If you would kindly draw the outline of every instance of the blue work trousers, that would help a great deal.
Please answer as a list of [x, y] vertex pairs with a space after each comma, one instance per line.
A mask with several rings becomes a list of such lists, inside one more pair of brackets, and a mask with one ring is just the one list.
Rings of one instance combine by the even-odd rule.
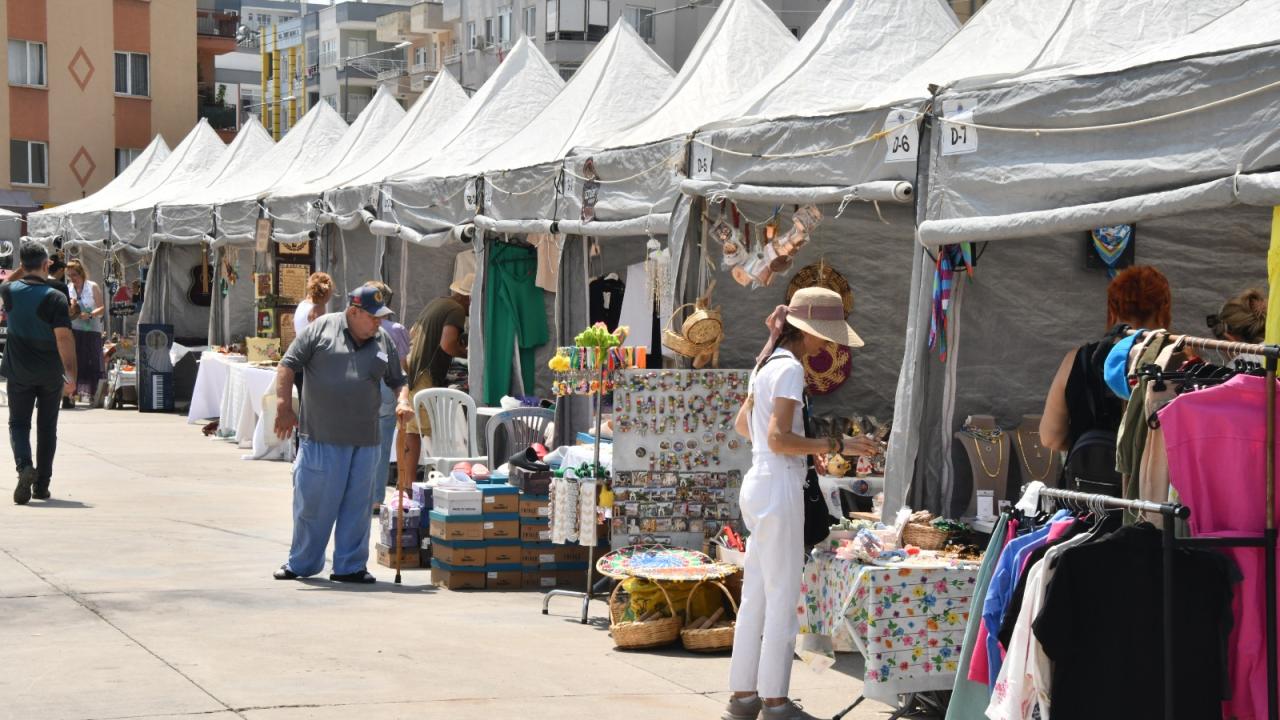
[[380, 433], [380, 444], [373, 474], [372, 487], [371, 505], [381, 505], [385, 498], [389, 479], [391, 458], [395, 441], [397, 417], [393, 414], [379, 417]]
[[349, 574], [366, 570], [369, 552], [371, 483], [379, 446], [356, 446], [327, 444], [302, 437], [294, 467], [294, 530], [287, 567], [299, 576], [311, 576], [323, 570], [325, 552], [330, 535], [334, 535], [333, 574]]

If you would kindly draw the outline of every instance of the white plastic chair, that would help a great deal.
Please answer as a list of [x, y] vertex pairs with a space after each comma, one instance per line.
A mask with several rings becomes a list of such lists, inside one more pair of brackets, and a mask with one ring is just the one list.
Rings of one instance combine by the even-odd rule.
[[486, 430], [486, 437], [490, 468], [497, 468], [508, 459], [498, 456], [498, 431], [503, 429], [505, 442], [504, 453], [509, 457], [511, 453], [522, 451], [533, 443], [545, 443], [547, 429], [554, 420], [554, 411], [543, 408], [518, 408], [500, 412], [489, 419]]
[[[462, 462], [482, 463], [488, 460], [487, 456], [477, 455], [477, 414], [475, 402], [469, 395], [458, 390], [441, 388], [431, 388], [420, 391], [413, 396], [413, 408], [419, 418], [425, 416], [430, 426], [430, 437], [424, 437], [422, 462], [447, 474], [455, 463]], [[465, 436], [460, 432], [462, 428], [458, 422], [460, 414], [465, 416]], [[428, 439], [430, 443], [429, 455], [426, 447]]]

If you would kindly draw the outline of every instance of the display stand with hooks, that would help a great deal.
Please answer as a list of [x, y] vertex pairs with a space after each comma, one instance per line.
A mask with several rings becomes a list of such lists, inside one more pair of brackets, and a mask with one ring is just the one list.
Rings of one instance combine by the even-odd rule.
[[[586, 587], [584, 592], [559, 589], [552, 589], [544, 595], [542, 606], [542, 615], [549, 615], [549, 604], [554, 596], [581, 599], [581, 624], [587, 624], [589, 605], [594, 596], [592, 579], [595, 562], [594, 556], [596, 545], [588, 547], [588, 560], [586, 574]], [[599, 380], [596, 390], [593, 394], [596, 405], [595, 430], [595, 439], [592, 469], [595, 481], [600, 484], [608, 479], [601, 476], [600, 450], [604, 403], [604, 396], [606, 389], [606, 375], [610, 364], [603, 360], [599, 365]]]

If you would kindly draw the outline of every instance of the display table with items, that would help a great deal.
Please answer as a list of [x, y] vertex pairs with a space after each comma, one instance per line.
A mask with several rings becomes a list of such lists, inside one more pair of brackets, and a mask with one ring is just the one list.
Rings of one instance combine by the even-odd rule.
[[188, 422], [194, 424], [221, 417], [221, 410], [231, 365], [244, 363], [248, 360], [244, 355], [228, 353], [210, 349], [201, 354], [199, 366], [188, 415]]
[[941, 521], [931, 525], [920, 515], [907, 515], [893, 528], [866, 521], [847, 522], [834, 528], [831, 536], [812, 552], [804, 570], [799, 604], [800, 632], [796, 646], [797, 655], [814, 669], [823, 670], [835, 664], [835, 652], [858, 652], [864, 659], [863, 695], [854, 706], [867, 697], [898, 708], [897, 718], [917, 709], [944, 706], [944, 702], [929, 694], [951, 690], [956, 677], [981, 558], [972, 548], [923, 549], [909, 542], [913, 539], [940, 548], [957, 526]]

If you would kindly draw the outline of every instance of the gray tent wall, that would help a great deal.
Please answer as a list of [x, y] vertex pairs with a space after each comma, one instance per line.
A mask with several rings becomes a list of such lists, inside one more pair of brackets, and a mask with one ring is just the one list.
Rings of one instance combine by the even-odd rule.
[[[915, 488], [907, 500], [935, 509], [961, 506], [968, 493], [961, 468], [950, 459], [951, 434], [969, 413], [993, 412], [1006, 424], [1041, 409], [1048, 382], [1065, 352], [1102, 334], [1105, 321], [1105, 274], [1083, 271], [1085, 231], [1105, 224], [1136, 223], [1137, 262], [1155, 265], [1168, 275], [1174, 290], [1174, 328], [1193, 332], [1228, 296], [1262, 281], [1270, 213], [1241, 205], [1274, 205], [1280, 196], [1266, 191], [1266, 170], [1280, 166], [1280, 108], [1256, 68], [1277, 66], [1280, 45], [1272, 44], [1094, 74], [1068, 75], [943, 93], [937, 105], [960, 99], [976, 110], [978, 150], [969, 154], [943, 156], [946, 119], [936, 119], [943, 132], [933, 134], [926, 172], [927, 203], [918, 238], [930, 250], [944, 243], [993, 240], [984, 252], [973, 284], [962, 283], [948, 362], [942, 365], [926, 346], [932, 268], [915, 276], [917, 302], [909, 324], [915, 333], [906, 353], [897, 414], [918, 419], [919, 454], [899, 456], [900, 468], [914, 468]], [[1274, 16], [1252, 18], [1275, 26]]]

